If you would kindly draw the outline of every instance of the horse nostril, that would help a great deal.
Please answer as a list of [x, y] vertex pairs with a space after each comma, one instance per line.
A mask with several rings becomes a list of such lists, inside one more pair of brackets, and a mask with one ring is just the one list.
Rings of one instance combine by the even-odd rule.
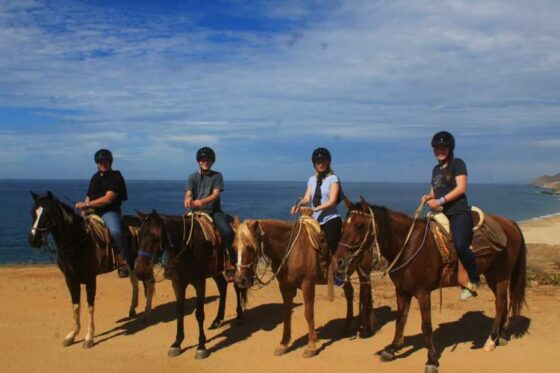
[[343, 267], [344, 263], [344, 260], [341, 258], [340, 258], [336, 260], [336, 263], [338, 267]]

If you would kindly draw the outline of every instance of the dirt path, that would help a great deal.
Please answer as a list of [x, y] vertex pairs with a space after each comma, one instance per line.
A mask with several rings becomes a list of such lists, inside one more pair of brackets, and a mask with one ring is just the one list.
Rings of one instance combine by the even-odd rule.
[[[417, 303], [413, 302], [406, 330], [406, 344], [396, 361], [382, 364], [374, 354], [391, 341], [394, 330], [395, 306], [392, 284], [388, 280], [376, 281], [374, 290], [375, 308], [381, 328], [375, 336], [366, 339], [342, 337], [341, 332], [344, 324], [345, 302], [341, 289], [336, 289], [336, 300], [331, 303], [326, 300], [326, 287], [319, 287], [317, 291], [316, 322], [320, 337], [321, 351], [317, 357], [308, 360], [301, 357], [306, 341], [306, 329], [301, 296], [297, 295], [293, 319], [293, 348], [286, 356], [276, 357], [271, 353], [281, 338], [281, 297], [276, 283], [252, 293], [244, 325], [238, 326], [228, 323], [216, 331], [206, 332], [211, 356], [205, 361], [194, 360], [197, 335], [192, 301], [193, 289], [188, 290], [185, 350], [179, 357], [167, 358], [167, 351], [175, 336], [174, 303], [170, 282], [158, 283], [151, 322], [145, 325], [140, 319], [126, 320], [130, 292], [129, 281], [117, 279], [115, 272], [98, 277], [95, 346], [90, 350], [83, 350], [80, 343], [85, 334], [85, 307], [82, 307], [82, 329], [77, 343], [67, 348], [62, 347], [62, 339], [70, 331], [72, 319], [69, 296], [62, 275], [56, 267], [0, 268], [0, 331], [0, 368], [2, 372], [58, 371], [115, 372], [153, 372], [187, 370], [218, 372], [299, 372], [305, 370], [321, 372], [356, 372], [423, 371], [426, 355], [421, 331]], [[485, 353], [482, 347], [488, 335], [494, 313], [494, 301], [491, 293], [485, 286], [477, 298], [465, 304], [458, 301], [458, 289], [444, 290], [443, 312], [439, 313], [437, 293], [432, 296], [436, 348], [442, 351], [440, 372], [494, 372], [513, 371], [556, 372], [560, 363], [560, 287], [541, 285], [528, 289], [529, 309], [525, 309], [523, 317], [518, 324], [518, 330], [528, 330], [523, 337], [512, 340], [508, 346], [498, 348], [494, 353]], [[209, 325], [215, 315], [217, 306], [215, 285], [209, 280], [205, 326]], [[235, 317], [235, 294], [230, 290], [226, 313], [227, 320]]]

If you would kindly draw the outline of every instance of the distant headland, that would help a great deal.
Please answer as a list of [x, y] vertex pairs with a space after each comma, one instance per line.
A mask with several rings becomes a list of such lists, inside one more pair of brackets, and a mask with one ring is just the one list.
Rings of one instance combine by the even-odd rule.
[[557, 174], [552, 176], [544, 175], [537, 178], [531, 183], [533, 185], [542, 188], [547, 189], [554, 193], [559, 194], [560, 194], [560, 173]]

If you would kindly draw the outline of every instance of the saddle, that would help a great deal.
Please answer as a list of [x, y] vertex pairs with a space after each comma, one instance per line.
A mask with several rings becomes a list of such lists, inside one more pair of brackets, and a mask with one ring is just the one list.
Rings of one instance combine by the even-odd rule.
[[312, 249], [316, 251], [319, 260], [317, 261], [318, 267], [318, 272], [317, 284], [327, 284], [327, 279], [328, 267], [330, 255], [324, 235], [318, 222], [308, 214], [303, 213], [299, 218], [299, 222], [301, 225], [302, 233], [304, 233]]
[[95, 254], [97, 261], [97, 274], [101, 274], [110, 272], [116, 269], [120, 263], [118, 257], [119, 252], [114, 242], [111, 237], [109, 230], [100, 216], [93, 214], [86, 215], [86, 231], [94, 243], [95, 247]]
[[[209, 268], [210, 273], [214, 273], [218, 272], [218, 268], [220, 268], [218, 260], [217, 249], [222, 243], [221, 235], [219, 231], [214, 225], [212, 217], [208, 214], [204, 212], [196, 211], [190, 211], [184, 215], [184, 218], [193, 218], [195, 222], [199, 225], [203, 233], [205, 240], [209, 242], [213, 248], [212, 252], [212, 256], [209, 264]], [[222, 260], [225, 261], [225, 256], [224, 254]], [[185, 227], [187, 232], [189, 227]], [[185, 241], [187, 238], [185, 236]]]
[[[470, 249], [476, 257], [480, 257], [492, 255], [503, 250], [507, 244], [507, 237], [500, 226], [494, 218], [485, 214], [480, 208], [473, 206], [471, 210], [474, 224], [473, 233], [473, 237]], [[430, 228], [444, 263], [444, 268], [442, 281], [445, 286], [451, 283], [451, 278], [458, 264], [457, 253], [453, 246], [452, 235], [450, 231], [450, 226], [448, 218], [440, 211], [430, 211], [427, 216], [430, 221]], [[466, 276], [466, 271], [460, 264], [458, 269], [459, 275]]]

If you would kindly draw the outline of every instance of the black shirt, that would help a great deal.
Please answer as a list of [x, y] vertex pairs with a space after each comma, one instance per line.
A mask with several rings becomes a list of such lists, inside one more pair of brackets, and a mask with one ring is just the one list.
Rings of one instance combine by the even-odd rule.
[[[224, 183], [222, 174], [220, 172], [209, 170], [207, 174], [203, 175], [198, 171], [190, 175], [187, 181], [186, 190], [192, 192], [193, 200], [199, 200], [207, 197], [211, 195], [215, 189], [224, 190]], [[220, 196], [211, 204], [206, 205], [201, 209], [210, 214], [221, 210]]]
[[104, 196], [109, 191], [116, 193], [116, 198], [109, 204], [102, 207], [96, 208], [96, 213], [102, 215], [107, 212], [112, 211], [121, 212], [121, 202], [128, 200], [126, 185], [123, 177], [120, 171], [110, 170], [101, 174], [100, 170], [92, 176], [87, 193], [90, 201], [97, 199]]
[[[449, 178], [446, 180], [445, 173], [445, 169], [442, 169], [438, 164], [433, 168], [431, 184], [433, 188], [435, 197], [438, 199], [447, 194], [457, 186], [455, 177], [461, 175], [467, 175], [467, 169], [464, 161], [458, 158], [452, 158], [447, 167], [449, 172]], [[452, 215], [462, 213], [467, 213], [471, 210], [468, 205], [466, 193], [464, 194], [457, 199], [443, 204], [443, 208], [446, 215]]]

